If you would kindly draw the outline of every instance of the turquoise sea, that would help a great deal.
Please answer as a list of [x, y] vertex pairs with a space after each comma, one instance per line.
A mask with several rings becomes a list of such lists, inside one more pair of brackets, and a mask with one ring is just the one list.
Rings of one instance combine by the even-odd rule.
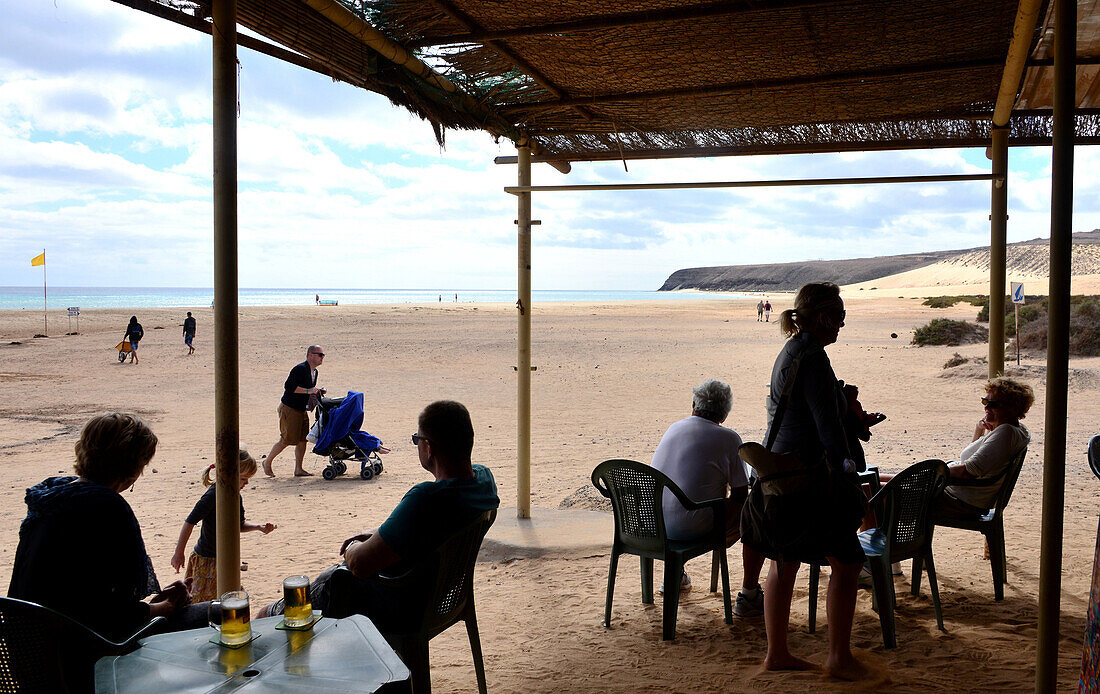
[[[317, 294], [322, 299], [338, 301], [341, 305], [356, 304], [384, 304], [454, 302], [456, 293], [459, 302], [472, 303], [499, 302], [514, 303], [517, 290], [436, 289], [337, 289], [333, 288], [287, 289], [241, 288], [238, 293], [240, 306], [312, 305]], [[47, 300], [49, 309], [68, 308], [209, 307], [213, 298], [213, 288], [117, 287], [50, 287]], [[569, 302], [638, 301], [727, 297], [740, 298], [748, 295], [718, 293], [668, 292], [633, 290], [532, 290], [533, 302]], [[43, 305], [42, 287], [0, 287], [0, 309], [41, 309]]]

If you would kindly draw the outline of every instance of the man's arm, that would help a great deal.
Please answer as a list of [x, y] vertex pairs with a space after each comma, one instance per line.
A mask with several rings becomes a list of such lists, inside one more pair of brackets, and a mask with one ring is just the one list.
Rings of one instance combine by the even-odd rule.
[[960, 462], [956, 462], [948, 465], [948, 469], [949, 477], [960, 479], [972, 479], [976, 477], [967, 470], [964, 463]]
[[394, 564], [400, 560], [400, 556], [387, 544], [378, 532], [374, 532], [362, 540], [353, 539], [347, 543], [344, 549], [344, 556], [348, 567], [354, 576], [361, 579], [365, 579], [377, 574], [382, 570]]

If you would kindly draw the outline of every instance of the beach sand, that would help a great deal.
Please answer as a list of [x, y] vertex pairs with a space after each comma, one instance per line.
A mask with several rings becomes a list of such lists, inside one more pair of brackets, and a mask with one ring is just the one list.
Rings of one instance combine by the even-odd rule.
[[[817, 673], [763, 673], [763, 621], [722, 622], [721, 598], [706, 592], [710, 561], [703, 557], [687, 565], [696, 586], [680, 601], [677, 640], [662, 643], [660, 597], [653, 606], [641, 605], [637, 560], [620, 561], [611, 630], [601, 626], [611, 536], [605, 549], [479, 564], [475, 580], [477, 609], [490, 690], [495, 692], [882, 691], [1020, 691], [1032, 689], [1036, 633], [1045, 393], [1043, 355], [1024, 355], [1021, 372], [1039, 396], [1026, 422], [1034, 438], [1006, 519], [1009, 581], [1004, 602], [996, 602], [980, 535], [943, 528], [936, 533], [935, 554], [946, 632], [937, 631], [926, 579], [920, 598], [909, 595], [909, 565], [897, 583], [897, 650], [884, 650], [869, 591], [860, 591], [852, 642], [874, 676], [863, 684], [842, 684]], [[240, 311], [241, 440], [259, 459], [277, 439], [276, 407], [287, 372], [314, 342], [327, 351], [319, 382], [334, 396], [352, 389], [366, 392], [366, 428], [392, 448], [380, 478], [294, 479], [290, 450], [275, 460], [277, 479], [254, 478], [242, 494], [249, 520], [279, 524], [270, 536], [252, 532], [242, 537], [243, 581], [257, 605], [277, 598], [284, 575], [316, 572], [335, 562], [341, 539], [380, 523], [410, 486], [427, 478], [409, 441], [419, 409], [434, 398], [457, 398], [471, 409], [476, 430], [475, 461], [493, 468], [507, 516], [516, 506], [515, 308], [504, 304], [447, 304], [418, 306], [246, 307]], [[590, 485], [591, 468], [606, 458], [648, 460], [667, 425], [690, 414], [691, 387], [707, 377], [722, 378], [734, 387], [735, 403], [727, 423], [749, 441], [762, 439], [765, 425], [764, 398], [772, 364], [783, 341], [776, 324], [757, 323], [754, 300], [713, 299], [640, 303], [543, 304], [533, 307], [532, 497], [535, 516]], [[197, 355], [187, 358], [180, 327], [184, 309], [137, 310], [146, 332], [139, 365], [119, 364], [114, 349], [132, 310], [86, 310], [79, 335], [64, 336], [62, 311], [51, 317], [51, 337], [33, 339], [43, 316], [33, 311], [0, 311], [0, 538], [0, 575], [10, 576], [25, 488], [49, 476], [71, 472], [74, 440], [89, 415], [108, 410], [130, 410], [146, 418], [161, 439], [157, 455], [133, 491], [125, 494], [140, 520], [146, 544], [162, 582], [175, 578], [169, 562], [182, 521], [203, 490], [198, 476], [214, 455], [211, 310], [198, 308]], [[868, 461], [891, 470], [928, 457], [953, 458], [968, 443], [980, 411], [984, 366], [942, 369], [953, 353], [982, 357], [986, 346], [918, 348], [908, 345], [913, 329], [934, 317], [973, 318], [976, 308], [928, 309], [915, 300], [847, 290], [848, 323], [829, 353], [838, 376], [859, 386], [864, 407], [888, 414], [867, 446]], [[1100, 422], [1097, 387], [1100, 359], [1071, 359], [1059, 680], [1060, 691], [1076, 690], [1097, 520], [1098, 483], [1087, 467], [1084, 448]], [[431, 642], [432, 679], [438, 692], [476, 691], [466, 632], [458, 626]], [[804, 568], [792, 604], [791, 641], [794, 652], [820, 662], [827, 648], [823, 589], [816, 635], [807, 633], [807, 584]], [[740, 585], [740, 549], [729, 551], [732, 586]], [[770, 295], [777, 312], [790, 305], [791, 295]], [[307, 452], [306, 468], [320, 474], [323, 460]], [[96, 567], [73, 566], [73, 582]]]

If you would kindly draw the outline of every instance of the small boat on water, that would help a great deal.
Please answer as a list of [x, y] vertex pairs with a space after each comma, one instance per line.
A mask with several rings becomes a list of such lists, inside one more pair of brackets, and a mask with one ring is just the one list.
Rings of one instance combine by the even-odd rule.
[[317, 305], [324, 306], [338, 306], [338, 300], [326, 299], [317, 299]]

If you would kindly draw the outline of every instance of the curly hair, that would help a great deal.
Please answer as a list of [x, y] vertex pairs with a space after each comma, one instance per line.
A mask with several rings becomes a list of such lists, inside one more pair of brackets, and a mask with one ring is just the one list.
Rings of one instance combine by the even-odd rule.
[[135, 415], [124, 413], [109, 413], [95, 416], [85, 424], [75, 448], [76, 461], [73, 469], [79, 476], [105, 486], [137, 476], [155, 453], [158, 439], [145, 422]]
[[796, 295], [794, 308], [785, 310], [779, 315], [779, 322], [781, 330], [787, 337], [791, 337], [803, 331], [811, 328], [821, 317], [827, 311], [842, 306], [839, 287], [831, 282], [812, 282], [802, 286]]
[[732, 392], [729, 385], [717, 379], [707, 379], [693, 389], [693, 410], [695, 414], [718, 423], [723, 422], [729, 414], [732, 406]]
[[1034, 402], [1034, 393], [1032, 388], [1025, 383], [1009, 377], [997, 377], [988, 381], [985, 388], [987, 396], [1005, 408], [1007, 412], [1019, 419], [1023, 419]]

